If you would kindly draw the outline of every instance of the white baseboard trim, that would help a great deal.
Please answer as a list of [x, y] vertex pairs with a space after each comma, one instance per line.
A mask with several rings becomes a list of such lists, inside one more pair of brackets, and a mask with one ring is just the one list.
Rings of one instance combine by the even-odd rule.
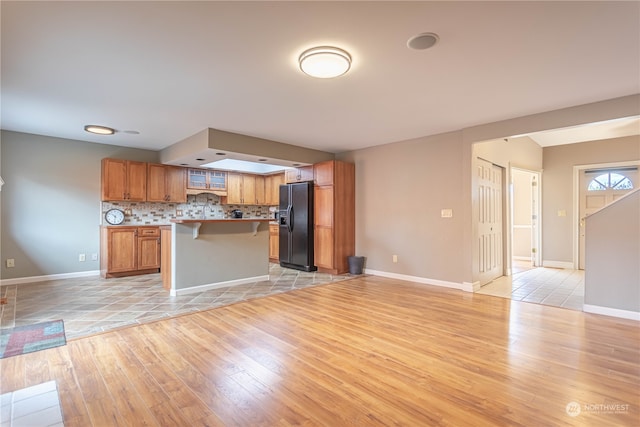
[[460, 283], [420, 277], [401, 274], [381, 271], [368, 269], [364, 269], [363, 273], [367, 274], [384, 277], [401, 280], [431, 285], [456, 289], [468, 292], [473, 292], [480, 288], [479, 282], [470, 283], [466, 282]]
[[556, 261], [552, 260], [543, 260], [542, 265], [544, 267], [555, 268], [570, 269], [574, 269], [574, 265], [573, 262]]
[[269, 281], [269, 275], [259, 276], [233, 280], [208, 284], [200, 285], [195, 286], [186, 288], [178, 289], [170, 289], [170, 296], [175, 296], [204, 291], [218, 288], [227, 287], [245, 284], [262, 281]]
[[640, 312], [625, 310], [617, 309], [608, 307], [583, 304], [583, 311], [589, 313], [598, 314], [615, 317], [638, 321], [640, 321]]
[[55, 274], [38, 276], [33, 276], [20, 278], [8, 279], [4, 279], [0, 280], [0, 286], [12, 285], [28, 283], [40, 282], [44, 281], [65, 279], [85, 277], [100, 276], [100, 270], [94, 270], [92, 271], [88, 271], [68, 273]]

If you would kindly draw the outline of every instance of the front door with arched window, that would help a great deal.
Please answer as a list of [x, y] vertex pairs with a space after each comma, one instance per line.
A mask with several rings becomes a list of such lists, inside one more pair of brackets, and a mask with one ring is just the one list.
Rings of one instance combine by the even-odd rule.
[[604, 169], [585, 170], [581, 172], [580, 181], [580, 210], [579, 214], [580, 222], [579, 245], [579, 269], [585, 269], [585, 235], [584, 218], [604, 207], [636, 188], [638, 184], [638, 170], [635, 166], [628, 168]]

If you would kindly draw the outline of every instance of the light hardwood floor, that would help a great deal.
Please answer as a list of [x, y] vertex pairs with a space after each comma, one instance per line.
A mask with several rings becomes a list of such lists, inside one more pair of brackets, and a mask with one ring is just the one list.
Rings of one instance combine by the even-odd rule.
[[[66, 426], [160, 425], [165, 426], [383, 426], [394, 425], [417, 426], [447, 425], [454, 426], [625, 426], [640, 425], [640, 329], [637, 322], [488, 296], [370, 276], [265, 297], [196, 313], [72, 340], [65, 346], [1, 360], [1, 393], [56, 379]], [[578, 403], [581, 413], [570, 417], [566, 408], [572, 402]]]

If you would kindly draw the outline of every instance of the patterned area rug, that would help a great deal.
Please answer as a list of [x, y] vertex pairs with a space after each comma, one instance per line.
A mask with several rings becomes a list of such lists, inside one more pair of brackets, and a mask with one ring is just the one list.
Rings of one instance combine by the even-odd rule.
[[41, 323], [0, 330], [0, 358], [5, 358], [55, 347], [61, 346], [66, 344], [66, 339], [63, 320], [56, 320]]

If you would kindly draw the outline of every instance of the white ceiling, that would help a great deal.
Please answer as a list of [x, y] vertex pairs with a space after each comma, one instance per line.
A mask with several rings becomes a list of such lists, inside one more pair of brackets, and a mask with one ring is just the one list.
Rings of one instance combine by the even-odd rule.
[[[333, 152], [339, 152], [434, 134], [567, 107], [640, 93], [640, 2], [453, 2], [90, 2], [1, 2], [1, 123], [2, 129], [96, 142], [159, 150], [208, 127]], [[324, 80], [310, 78], [299, 71], [296, 58], [304, 50], [315, 45], [334, 45], [349, 51], [354, 59], [351, 71], [340, 78]], [[407, 39], [421, 32], [436, 32], [441, 41], [430, 50], [416, 51], [406, 48]], [[85, 123], [111, 126], [121, 131], [110, 137], [90, 135], [82, 130]], [[546, 135], [538, 135], [540, 145], [556, 144]], [[137, 136], [123, 131], [138, 131]]]

